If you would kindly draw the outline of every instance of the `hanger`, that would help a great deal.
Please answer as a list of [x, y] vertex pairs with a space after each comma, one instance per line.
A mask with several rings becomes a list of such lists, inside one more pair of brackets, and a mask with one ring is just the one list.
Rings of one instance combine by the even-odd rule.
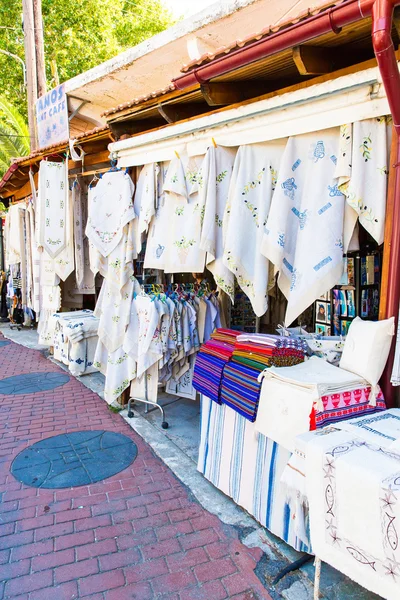
[[217, 148], [217, 145], [215, 141], [214, 137], [210, 138], [212, 139], [212, 141], [214, 148]]
[[110, 168], [107, 172], [114, 172], [122, 170], [118, 167], [117, 166], [117, 160], [115, 159], [111, 159], [110, 162], [111, 167]]
[[99, 181], [99, 177], [97, 177], [97, 172], [95, 172], [93, 177], [89, 184], [89, 188], [91, 188], [93, 183], [97, 181]]
[[176, 150], [174, 151], [177, 158], [180, 159], [180, 155], [179, 154]]

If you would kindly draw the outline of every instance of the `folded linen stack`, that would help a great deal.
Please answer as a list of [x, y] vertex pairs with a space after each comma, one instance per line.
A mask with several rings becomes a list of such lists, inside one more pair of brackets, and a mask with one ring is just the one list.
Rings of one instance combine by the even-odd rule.
[[[353, 407], [356, 413], [357, 399], [361, 400], [360, 390], [365, 390], [370, 387], [365, 379], [346, 370], [336, 367], [317, 357], [312, 357], [307, 362], [288, 368], [272, 368], [265, 370], [260, 379], [264, 378], [262, 385], [259, 408], [256, 423], [256, 429], [291, 451], [294, 449], [294, 441], [296, 436], [306, 432], [316, 426], [317, 416], [321, 424], [325, 425], [324, 419], [330, 419], [328, 411], [337, 404], [337, 414], [343, 408], [350, 408], [353, 396]], [[368, 409], [376, 410], [375, 406], [370, 405]], [[336, 414], [335, 421], [341, 416]]]
[[231, 358], [234, 347], [234, 343], [240, 332], [226, 329], [217, 329], [212, 335], [211, 339], [206, 342], [201, 348], [197, 355], [194, 369], [193, 380], [193, 387], [199, 392], [203, 394], [219, 404], [221, 404], [220, 393], [221, 380], [223, 371], [225, 366]]
[[304, 357], [308, 349], [307, 343], [303, 340], [297, 338], [285, 337], [277, 335], [251, 334], [241, 334], [237, 339], [235, 346], [235, 356], [240, 356], [239, 352], [248, 353], [248, 357], [262, 363], [264, 366], [273, 366], [280, 367], [298, 364], [304, 361]]

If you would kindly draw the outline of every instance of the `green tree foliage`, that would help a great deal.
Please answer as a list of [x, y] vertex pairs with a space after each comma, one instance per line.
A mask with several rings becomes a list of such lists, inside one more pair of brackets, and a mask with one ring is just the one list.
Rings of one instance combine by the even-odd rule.
[[[172, 14], [163, 6], [163, 0], [42, 0], [43, 10], [47, 80], [49, 88], [54, 86], [50, 65], [51, 60], [55, 60], [61, 82], [69, 79], [162, 31], [173, 23]], [[23, 33], [21, 28], [22, 0], [0, 0], [0, 48], [24, 58]], [[21, 114], [26, 115], [26, 98], [23, 82], [22, 67], [13, 59], [0, 53], [0, 93], [7, 99], [15, 104]]]
[[25, 119], [8, 100], [0, 96], [0, 113], [1, 117], [0, 122], [0, 176], [2, 176], [8, 168], [12, 159], [29, 154], [30, 149], [29, 140], [29, 131]]

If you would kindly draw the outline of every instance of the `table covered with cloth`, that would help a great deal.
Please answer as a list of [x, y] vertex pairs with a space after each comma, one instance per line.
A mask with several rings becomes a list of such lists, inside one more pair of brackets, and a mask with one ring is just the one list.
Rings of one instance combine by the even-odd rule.
[[[283, 471], [292, 453], [256, 431], [254, 424], [226, 405], [220, 405], [206, 397], [201, 396], [201, 437], [199, 450], [198, 469], [210, 482], [251, 514], [265, 527], [298, 551], [311, 552], [310, 545], [297, 537], [290, 508], [286, 501], [286, 493], [280, 482]], [[304, 530], [308, 529], [307, 523], [304, 523]]]
[[54, 358], [68, 367], [72, 375], [77, 376], [93, 373], [99, 370], [94, 366], [94, 358], [98, 340], [98, 335], [97, 335], [99, 320], [90, 310], [81, 310], [77, 311], [55, 313], [50, 317], [49, 322], [52, 334], [54, 353]]

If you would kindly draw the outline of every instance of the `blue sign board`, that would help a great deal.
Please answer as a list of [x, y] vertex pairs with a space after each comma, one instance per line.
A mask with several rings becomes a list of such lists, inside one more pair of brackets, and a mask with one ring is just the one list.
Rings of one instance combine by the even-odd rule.
[[69, 140], [69, 128], [67, 98], [65, 92], [65, 84], [61, 84], [38, 99], [36, 103], [36, 113], [38, 140], [38, 144], [39, 148]]

